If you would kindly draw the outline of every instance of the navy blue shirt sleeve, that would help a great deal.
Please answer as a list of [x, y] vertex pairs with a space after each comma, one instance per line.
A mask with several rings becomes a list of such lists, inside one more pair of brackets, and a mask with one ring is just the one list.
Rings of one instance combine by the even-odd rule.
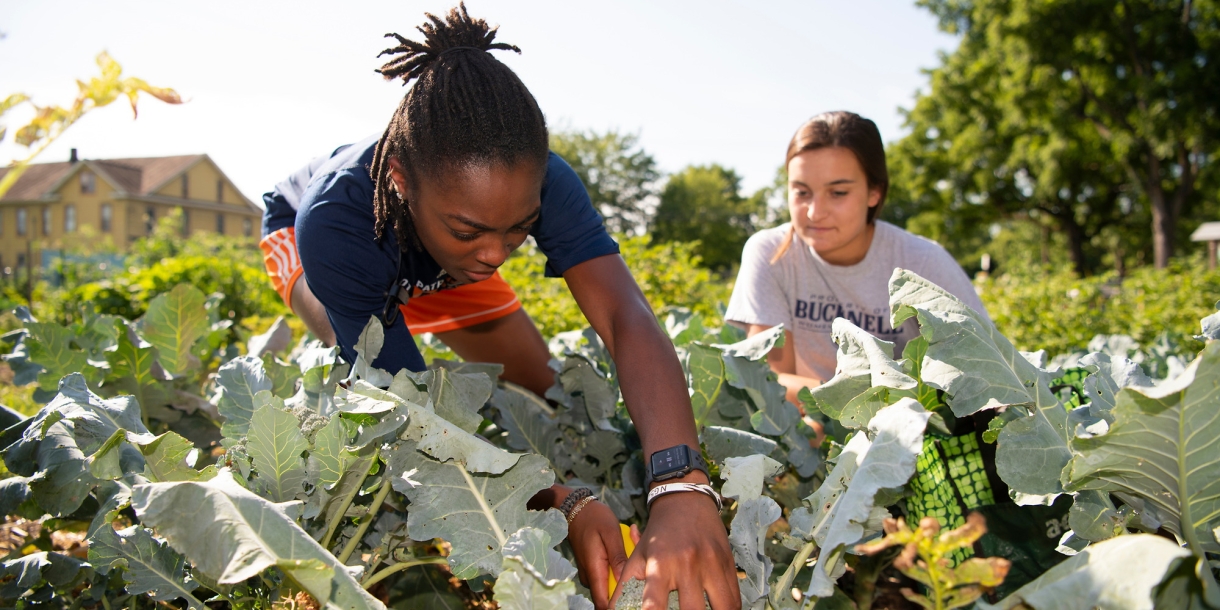
[[[298, 213], [295, 227], [300, 258], [309, 287], [325, 307], [345, 360], [353, 363], [357, 357], [353, 347], [372, 316], [381, 319], [388, 290], [397, 290], [398, 244], [392, 237], [377, 242], [374, 231], [375, 218], [368, 202], [372, 200], [371, 182], [351, 179], [351, 174], [339, 173], [317, 177], [303, 196], [311, 202]], [[385, 346], [372, 364], [393, 374], [404, 368], [416, 371], [424, 370], [425, 364], [402, 317], [398, 315], [394, 324], [385, 330]]]
[[541, 213], [537, 224], [531, 232], [539, 248], [547, 257], [545, 272], [546, 277], [560, 277], [569, 269], [583, 262], [602, 256], [619, 252], [618, 244], [612, 239], [606, 230], [602, 219], [592, 204], [586, 189], [576, 172], [560, 157], [552, 152], [549, 156], [546, 174], [541, 195]]

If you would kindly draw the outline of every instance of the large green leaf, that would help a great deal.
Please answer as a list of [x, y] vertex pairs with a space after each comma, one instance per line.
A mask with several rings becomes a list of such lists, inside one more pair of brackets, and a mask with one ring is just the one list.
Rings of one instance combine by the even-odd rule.
[[701, 429], [705, 426], [717, 422], [717, 405], [724, 388], [727, 384], [725, 380], [725, 366], [722, 353], [719, 349], [693, 342], [689, 347], [687, 359], [688, 381], [691, 391], [691, 401], [697, 427]]
[[563, 556], [552, 548], [554, 544], [549, 533], [540, 529], [526, 527], [514, 533], [504, 545], [502, 551], [503, 569], [496, 581], [494, 597], [502, 610], [534, 610], [539, 609], [568, 610], [570, 597], [576, 594], [573, 579], [577, 571]]
[[793, 530], [807, 539], [817, 540], [821, 550], [807, 594], [814, 597], [828, 597], [833, 594], [834, 582], [832, 575], [841, 563], [846, 547], [859, 542], [866, 534], [866, 526], [874, 517], [874, 500], [879, 490], [904, 486], [915, 472], [916, 458], [922, 448], [924, 430], [930, 415], [916, 400], [906, 398], [881, 410], [869, 425], [870, 440], [862, 432], [852, 437], [839, 457], [839, 462], [818, 492], [806, 499], [807, 508], [794, 511], [792, 520]]
[[1155, 388], [1128, 388], [1120, 391], [1111, 414], [1115, 420], [1105, 435], [1073, 439], [1072, 448], [1075, 452], [1066, 475], [1069, 490], [1091, 489], [1134, 494], [1153, 504], [1165, 527], [1185, 540], [1196, 554], [1220, 552], [1220, 545], [1211, 531], [1220, 524], [1220, 416], [1220, 343], [1212, 342], [1178, 378]]
[[185, 461], [195, 448], [189, 440], [173, 432], [168, 432], [157, 437], [151, 442], [139, 447], [145, 458], [145, 467], [144, 476], [152, 482], [197, 481], [211, 479], [217, 472], [215, 465], [210, 465], [199, 471]]
[[392, 383], [393, 377], [386, 371], [373, 367], [372, 364], [380, 353], [384, 344], [384, 328], [376, 316], [371, 316], [368, 323], [362, 331], [353, 347], [357, 357], [351, 372], [354, 377], [361, 379], [376, 387], [387, 387]]
[[1036, 401], [1028, 385], [1039, 377], [1037, 369], [1000, 333], [990, 321], [948, 292], [910, 271], [896, 268], [890, 281], [890, 301], [893, 312], [892, 323], [896, 327], [912, 317], [918, 317], [921, 335], [929, 342], [921, 372], [923, 382], [949, 393], [949, 403], [955, 415], [963, 417], [986, 408], [1014, 405], [1033, 405]]
[[575, 427], [583, 433], [590, 429], [618, 432], [609, 420], [615, 413], [617, 402], [617, 393], [614, 388], [598, 369], [594, 362], [582, 355], [576, 355], [566, 358], [558, 372], [558, 387], [562, 388], [562, 399], [559, 401], [570, 409], [570, 417], [564, 418], [566, 423]]
[[526, 503], [535, 493], [553, 484], [556, 476], [544, 457], [536, 455], [525, 455], [510, 469], [498, 475], [471, 473], [459, 463], [435, 461], [417, 449], [416, 444], [407, 442], [394, 449], [389, 456], [389, 469], [395, 489], [406, 495], [411, 502], [407, 528], [412, 539], [420, 541], [441, 538], [453, 545], [449, 563], [456, 577], [468, 579], [484, 573], [498, 574], [502, 569], [501, 550], [512, 534], [523, 527], [535, 527], [546, 531], [554, 541], [566, 537], [566, 523], [558, 511], [535, 512], [526, 509]]
[[0, 588], [0, 598], [6, 601], [15, 600], [44, 583], [56, 588], [63, 587], [70, 588], [88, 579], [93, 573], [92, 567], [88, 563], [74, 557], [52, 552], [37, 552], [0, 563], [0, 581], [6, 581]]
[[299, 422], [296, 417], [270, 404], [257, 408], [250, 422], [246, 447], [258, 476], [252, 481], [259, 494], [276, 502], [289, 501], [304, 492], [303, 485], [307, 478], [305, 463], [302, 455], [309, 447], [299, 428]]
[[1032, 364], [984, 317], [952, 295], [910, 271], [896, 269], [890, 281], [890, 300], [894, 327], [915, 315], [919, 322], [921, 335], [929, 344], [920, 369], [921, 382], [947, 393], [947, 402], [956, 416], [963, 417], [989, 408], [1014, 407], [1028, 411], [1013, 410], [1004, 416], [1011, 419], [999, 433], [996, 460], [997, 471], [1015, 496], [1039, 496], [1035, 501], [1048, 503], [1054, 495], [1064, 492], [1059, 478], [1071, 455], [1067, 445], [1072, 436], [1066, 411], [1049, 389], [1047, 374]]
[[308, 458], [307, 467], [309, 479], [314, 485], [329, 490], [339, 481], [354, 455], [345, 448], [352, 436], [342, 418], [337, 416], [331, 418], [327, 423], [316, 435]]
[[217, 407], [220, 415], [224, 417], [222, 432], [226, 438], [236, 441], [247, 434], [255, 408], [254, 397], [258, 392], [271, 389], [272, 385], [265, 373], [262, 360], [251, 356], [245, 356], [231, 360], [220, 367], [217, 374], [217, 381], [220, 391]]
[[765, 359], [773, 347], [782, 346], [784, 337], [782, 324], [733, 344], [713, 346], [721, 351], [724, 368], [724, 381], [731, 387], [743, 393], [753, 407], [749, 409], [749, 421], [755, 432], [771, 436], [782, 436], [800, 419], [799, 411], [785, 399], [786, 389], [778, 383], [777, 377]]
[[832, 337], [838, 345], [837, 360], [835, 376], [824, 384], [808, 391], [814, 406], [823, 413], [835, 419], [849, 419], [845, 424], [853, 428], [863, 428], [872, 417], [859, 417], [857, 411], [870, 411], [853, 406], [867, 402], [871, 398], [862, 396], [872, 388], [875, 394], [886, 394], [885, 389], [914, 390], [918, 382], [904, 372], [901, 365], [893, 359], [893, 343], [880, 340], [844, 318], [837, 318], [832, 325]]
[[206, 297], [202, 292], [188, 284], [179, 284], [169, 292], [157, 296], [150, 303], [144, 318], [142, 329], [144, 338], [157, 349], [159, 361], [166, 371], [174, 375], [183, 375], [199, 364], [193, 360], [191, 350], [196, 342], [208, 332], [207, 312], [205, 308]]
[[132, 503], [143, 524], [153, 528], [190, 561], [196, 571], [221, 584], [236, 584], [256, 575], [270, 567], [276, 567], [306, 590], [326, 608], [340, 610], [385, 607], [361, 587], [352, 573], [297, 525], [289, 510], [299, 507], [298, 503], [274, 504], [248, 491], [235, 481], [230, 470], [223, 469], [212, 479], [205, 482], [155, 483], [135, 486]]
[[44, 369], [37, 377], [41, 389], [48, 392], [55, 392], [62, 377], [87, 370], [87, 354], [83, 351], [72, 348], [72, 342], [75, 337], [71, 330], [54, 323], [29, 322], [25, 325], [29, 336], [24, 340], [29, 350], [29, 360]]
[[138, 405], [128, 396], [103, 400], [88, 389], [82, 376], [73, 373], [62, 380], [59, 394], [32, 418], [19, 439], [5, 451], [5, 463], [12, 472], [29, 478], [29, 487], [40, 508], [57, 517], [75, 511], [101, 477], [110, 478], [144, 470], [143, 460], [137, 451], [124, 440], [135, 444], [151, 442], [154, 438], [141, 423]]
[[429, 395], [436, 413], [468, 433], [474, 433], [483, 422], [483, 417], [478, 412], [491, 396], [495, 386], [493, 380], [484, 373], [460, 373], [441, 368], [431, 370], [426, 373], [430, 378], [428, 382]]
[[782, 516], [782, 509], [775, 501], [767, 497], [755, 497], [739, 502], [736, 514], [733, 519], [729, 539], [736, 565], [745, 573], [745, 578], [739, 580], [742, 607], [749, 608], [767, 596], [769, 589], [768, 584], [773, 566], [771, 559], [766, 554], [767, 532], [770, 526]]
[[106, 383], [111, 384], [121, 391], [131, 394], [146, 411], [167, 404], [170, 399], [169, 389], [160, 384], [153, 374], [153, 366], [156, 360], [156, 350], [150, 344], [138, 345], [133, 341], [134, 333], [124, 322], [118, 322], [118, 341], [112, 350], [105, 352], [105, 358], [111, 369], [106, 376]]
[[[361, 412], [381, 412], [393, 410], [395, 406], [405, 407], [409, 418], [401, 437], [416, 442], [421, 450], [439, 460], [456, 460], [472, 472], [483, 472], [496, 473], [503, 472], [516, 463], [521, 454], [511, 454], [464, 430], [434, 412], [382, 391], [377, 399], [365, 394], [359, 401]], [[357, 382], [352, 388], [368, 394], [375, 394], [380, 391]], [[349, 399], [355, 399], [355, 392], [349, 394]]]
[[764, 455], [757, 454], [743, 457], [732, 457], [725, 459], [719, 475], [725, 480], [721, 491], [722, 495], [728, 498], [733, 498], [743, 503], [761, 497], [766, 479], [779, 475], [784, 469], [783, 465]]
[[127, 592], [131, 594], [147, 594], [155, 601], [171, 602], [177, 599], [183, 599], [191, 610], [203, 610], [207, 607], [191, 593], [199, 586], [185, 571], [185, 559], [165, 544], [156, 540], [147, 529], [136, 525], [117, 531], [108, 524], [103, 524], [89, 538], [89, 559], [98, 571], [104, 574], [115, 568], [125, 568], [128, 577]]
[[527, 451], [550, 457], [561, 439], [560, 431], [551, 414], [551, 409], [545, 401], [532, 392], [514, 384], [504, 382], [493, 394], [491, 404], [499, 414], [498, 424], [507, 432], [507, 443], [509, 447], [521, 451]]
[[[1060, 563], [995, 605], [979, 602], [979, 607], [986, 610], [1008, 610], [1018, 608], [1029, 608], [1035, 610], [1074, 610], [1084, 608], [1096, 608], [1102, 610], [1136, 610], [1205, 608], [1198, 593], [1202, 586], [1195, 576], [1196, 566], [1201, 560], [1192, 556], [1190, 552], [1161, 537], [1145, 534], [1124, 535], [1094, 545]], [[1205, 561], [1202, 569], [1207, 570]]]
[[756, 454], [769, 455], [779, 446], [777, 442], [750, 432], [719, 426], [708, 426], [703, 429], [701, 436], [703, 444], [712, 460], [719, 463], [730, 457], [742, 457]]

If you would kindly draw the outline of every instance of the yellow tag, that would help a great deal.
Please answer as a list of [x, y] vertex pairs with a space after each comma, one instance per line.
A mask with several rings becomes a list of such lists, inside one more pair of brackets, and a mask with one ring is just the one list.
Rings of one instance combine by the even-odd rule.
[[[619, 524], [625, 550], [627, 557], [630, 557], [634, 550], [635, 546], [630, 533], [630, 527], [624, 524]], [[612, 569], [609, 572], [609, 595], [613, 596], [617, 583]]]

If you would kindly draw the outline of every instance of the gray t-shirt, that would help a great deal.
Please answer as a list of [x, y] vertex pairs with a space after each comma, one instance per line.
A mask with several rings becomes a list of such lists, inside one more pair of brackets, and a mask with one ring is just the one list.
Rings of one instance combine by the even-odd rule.
[[741, 266], [725, 316], [729, 322], [773, 326], [782, 323], [794, 336], [797, 374], [826, 381], [835, 374], [837, 348], [831, 337], [832, 321], [841, 316], [878, 338], [895, 343], [896, 354], [900, 355], [907, 342], [918, 335], [918, 327], [913, 318], [896, 329], [891, 327], [888, 282], [895, 268], [908, 269], [940, 286], [985, 316], [986, 312], [967, 275], [945, 249], [935, 242], [908, 232], [884, 221], [877, 221], [872, 243], [864, 259], [856, 265], [840, 266], [829, 264], [799, 238], [795, 238], [788, 251], [772, 265], [771, 259], [788, 234], [789, 224], [761, 231], [752, 236], [744, 247]]

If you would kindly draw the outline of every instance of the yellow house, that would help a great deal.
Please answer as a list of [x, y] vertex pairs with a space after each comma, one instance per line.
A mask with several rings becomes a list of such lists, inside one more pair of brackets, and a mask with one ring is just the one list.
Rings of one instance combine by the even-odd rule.
[[[241, 238], [258, 238], [263, 211], [243, 195], [206, 154], [162, 157], [96, 160], [78, 159], [74, 148], [69, 162], [32, 164], [0, 201], [0, 272], [11, 273], [30, 265], [41, 266], [40, 252], [45, 249], [58, 249], [80, 245], [72, 239], [97, 240], [99, 246], [108, 242], [122, 252], [136, 239], [150, 234], [158, 221], [176, 209], [183, 210], [183, 236], [211, 232]], [[0, 168], [0, 178], [9, 170]]]

